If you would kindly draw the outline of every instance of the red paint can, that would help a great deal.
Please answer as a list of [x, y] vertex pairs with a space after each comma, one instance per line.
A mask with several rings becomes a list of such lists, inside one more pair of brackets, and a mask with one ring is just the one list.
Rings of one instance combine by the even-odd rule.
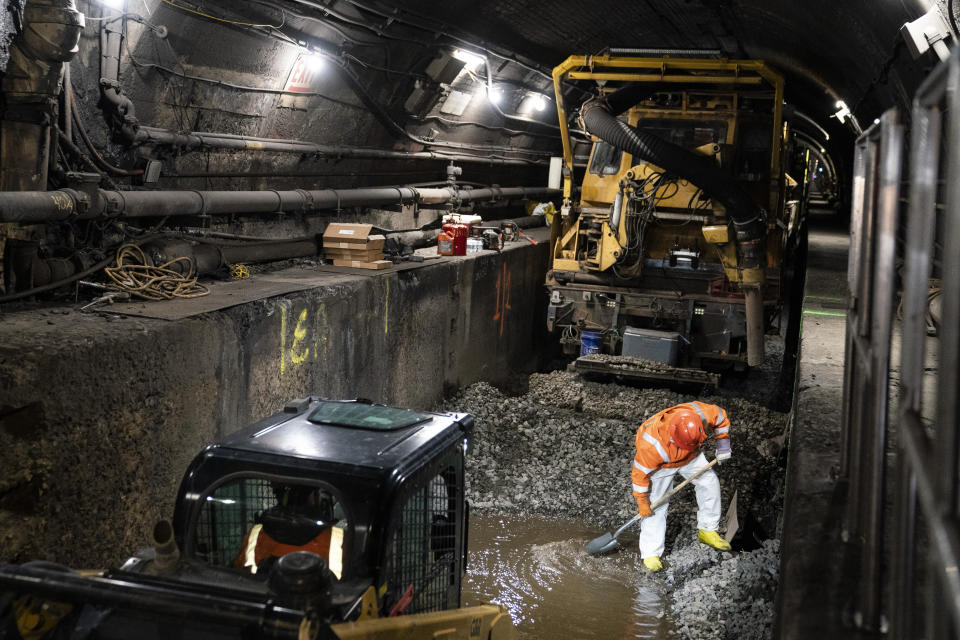
[[[451, 224], [443, 224], [440, 238], [443, 238], [444, 234], [452, 239], [452, 254], [446, 254], [438, 250], [438, 254], [449, 255], [462, 256], [466, 255], [466, 243], [470, 230], [470, 226], [465, 224], [453, 223]], [[438, 237], [438, 244], [440, 240]]]

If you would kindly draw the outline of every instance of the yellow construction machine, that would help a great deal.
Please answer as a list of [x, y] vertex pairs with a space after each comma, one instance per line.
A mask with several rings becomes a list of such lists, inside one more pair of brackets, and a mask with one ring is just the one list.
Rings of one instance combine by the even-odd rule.
[[[763, 62], [679, 57], [642, 58], [610, 55], [572, 56], [554, 69], [553, 76], [563, 144], [563, 204], [552, 225], [551, 266], [546, 282], [550, 295], [547, 324], [559, 337], [567, 353], [580, 353], [576, 366], [582, 371], [624, 370], [625, 359], [592, 357], [595, 352], [659, 362], [636, 370], [638, 376], [703, 381], [702, 370], [743, 369], [763, 362], [765, 335], [780, 307], [783, 258], [790, 235], [798, 226], [798, 208], [787, 202], [787, 188], [794, 184], [784, 168], [788, 130], [782, 118], [783, 78]], [[574, 147], [564, 102], [564, 87], [567, 82], [590, 83], [595, 96], [579, 106], [579, 122], [593, 143], [578, 195], [575, 191]]]

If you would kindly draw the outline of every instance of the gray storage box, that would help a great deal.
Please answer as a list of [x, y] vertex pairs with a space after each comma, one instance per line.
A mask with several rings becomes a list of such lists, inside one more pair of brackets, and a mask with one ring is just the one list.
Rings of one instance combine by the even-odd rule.
[[623, 336], [622, 355], [662, 362], [673, 366], [677, 365], [681, 337], [679, 333], [637, 328], [627, 327]]

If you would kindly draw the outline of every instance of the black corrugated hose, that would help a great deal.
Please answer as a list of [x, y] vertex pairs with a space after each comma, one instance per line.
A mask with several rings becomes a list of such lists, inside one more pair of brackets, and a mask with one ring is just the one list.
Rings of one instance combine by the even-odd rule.
[[656, 164], [667, 173], [687, 180], [703, 190], [706, 195], [723, 204], [735, 227], [739, 263], [742, 268], [758, 268], [765, 265], [765, 211], [735, 183], [733, 178], [716, 167], [710, 159], [696, 154], [619, 120], [614, 114], [622, 111], [636, 103], [639, 89], [629, 85], [604, 100], [593, 100], [583, 105], [581, 115], [586, 130], [606, 142], [638, 159]]

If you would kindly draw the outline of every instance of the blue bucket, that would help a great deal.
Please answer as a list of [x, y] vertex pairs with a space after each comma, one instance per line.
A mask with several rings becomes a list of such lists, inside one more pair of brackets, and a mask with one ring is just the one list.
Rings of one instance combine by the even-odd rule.
[[580, 355], [583, 356], [600, 352], [603, 338], [601, 332], [585, 331], [581, 335], [581, 346]]

